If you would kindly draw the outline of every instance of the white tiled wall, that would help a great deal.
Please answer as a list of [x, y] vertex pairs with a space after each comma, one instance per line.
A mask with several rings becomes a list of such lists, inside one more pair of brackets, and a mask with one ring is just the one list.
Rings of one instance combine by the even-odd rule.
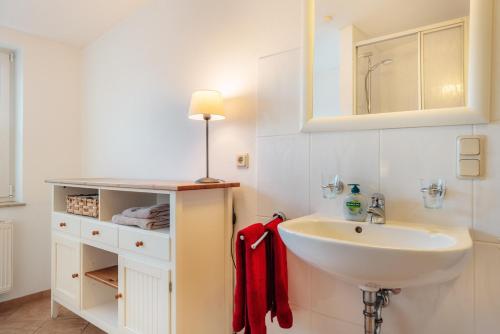
[[473, 189], [474, 195], [474, 220], [473, 220], [475, 236], [477, 240], [496, 242], [500, 242], [500, 213], [498, 208], [500, 204], [498, 197], [500, 190], [500, 122], [496, 122], [488, 125], [478, 126], [474, 126], [474, 133], [486, 136], [486, 147], [485, 151], [486, 161], [487, 177], [483, 180], [475, 181]]
[[[472, 181], [456, 179], [456, 138], [460, 135], [471, 135], [473, 126], [457, 126], [455, 127], [439, 127], [387, 130], [380, 131], [380, 158], [381, 162], [380, 185], [381, 192], [386, 195], [387, 218], [392, 220], [453, 225], [458, 225], [468, 227], [472, 227]], [[446, 201], [442, 210], [426, 210], [422, 204], [422, 197], [420, 191], [420, 178], [431, 179], [438, 177], [445, 178], [447, 185]]]
[[498, 333], [499, 329], [500, 301], [500, 245], [498, 244], [489, 244], [481, 242], [476, 242], [475, 247], [475, 275], [474, 279], [475, 287], [475, 333], [480, 334], [485, 333]]
[[[316, 212], [332, 216], [341, 216], [340, 199], [324, 200], [319, 189], [323, 175], [340, 174], [346, 183], [360, 183], [365, 193], [380, 191], [386, 195], [388, 219], [465, 226], [473, 228], [475, 236], [475, 256], [459, 279], [444, 284], [421, 288], [406, 289], [392, 300], [391, 306], [384, 310], [384, 334], [500, 334], [500, 199], [500, 121], [481, 126], [462, 126], [366, 131], [304, 134], [292, 131], [300, 116], [299, 108], [293, 104], [301, 100], [289, 94], [299, 94], [295, 80], [300, 79], [300, 52], [296, 50], [260, 59], [260, 73], [265, 72], [265, 82], [258, 92], [266, 98], [264, 109], [259, 110], [258, 153], [258, 215], [269, 217], [275, 210], [282, 210], [292, 218]], [[341, 334], [362, 334], [362, 310], [361, 293], [356, 287], [346, 284], [310, 267], [290, 254], [289, 263], [290, 297], [295, 309], [295, 328], [288, 333]], [[488, 176], [483, 180], [476, 181], [458, 180], [455, 176], [456, 136], [481, 133], [487, 137], [486, 159]], [[447, 180], [448, 190], [444, 208], [440, 210], [426, 210], [423, 206], [419, 189], [419, 178], [443, 177]], [[500, 92], [495, 86], [493, 106], [500, 105]], [[272, 334], [285, 332], [270, 324]], [[500, 80], [500, 72], [497, 67], [494, 75]], [[276, 91], [277, 99], [272, 99]]]
[[301, 108], [300, 83], [300, 71], [290, 71], [287, 69], [300, 67], [300, 55], [301, 49], [295, 49], [261, 59], [258, 70], [258, 117], [258, 121], [257, 131], [259, 136], [271, 136], [291, 134], [297, 134], [300, 130], [300, 124], [299, 117]]
[[352, 183], [357, 183], [361, 185], [363, 192], [372, 193], [378, 190], [379, 186], [378, 182], [379, 168], [379, 135], [378, 131], [363, 131], [365, 132], [341, 133], [319, 133], [311, 135], [310, 158], [310, 173], [308, 189], [310, 193], [311, 203], [311, 211], [326, 214], [334, 215], [340, 212], [341, 201], [323, 199], [322, 194], [319, 190], [325, 176], [340, 174], [348, 190], [347, 184]]
[[[258, 215], [270, 217], [274, 212], [281, 211], [286, 212], [289, 217], [296, 217], [308, 214], [308, 192], [296, 191], [288, 191], [291, 187], [297, 189], [307, 188], [309, 171], [308, 164], [309, 136], [305, 134], [296, 134], [292, 135], [267, 137], [259, 137], [257, 140], [257, 166], [258, 180], [257, 185], [259, 193], [258, 196]], [[278, 170], [287, 172], [276, 173]]]

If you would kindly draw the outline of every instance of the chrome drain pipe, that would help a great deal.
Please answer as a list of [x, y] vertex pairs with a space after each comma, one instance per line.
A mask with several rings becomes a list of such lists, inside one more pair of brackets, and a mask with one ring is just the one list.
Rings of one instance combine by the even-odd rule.
[[363, 287], [362, 290], [364, 309], [363, 313], [364, 317], [364, 322], [365, 334], [381, 334], [381, 329], [383, 321], [382, 316], [382, 308], [388, 306], [390, 302], [390, 293], [399, 294], [401, 290], [397, 289], [389, 290], [391, 289], [372, 289]]
[[376, 321], [377, 313], [376, 309], [377, 293], [376, 291], [372, 291], [362, 290], [363, 297], [364, 309], [363, 313], [364, 315], [364, 322], [365, 334], [376, 334]]

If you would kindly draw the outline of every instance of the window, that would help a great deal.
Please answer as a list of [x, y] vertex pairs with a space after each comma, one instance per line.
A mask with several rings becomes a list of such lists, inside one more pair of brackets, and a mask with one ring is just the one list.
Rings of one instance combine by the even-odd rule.
[[14, 150], [15, 134], [13, 99], [14, 94], [13, 83], [14, 73], [13, 58], [13, 54], [10, 50], [0, 49], [0, 202], [5, 201], [14, 200], [15, 165], [15, 154]]

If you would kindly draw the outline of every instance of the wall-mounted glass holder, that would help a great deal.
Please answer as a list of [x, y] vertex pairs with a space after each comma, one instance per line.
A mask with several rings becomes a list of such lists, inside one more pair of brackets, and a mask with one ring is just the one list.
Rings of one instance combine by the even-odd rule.
[[427, 180], [421, 179], [421, 191], [423, 196], [424, 204], [425, 208], [434, 209], [439, 209], [443, 207], [444, 198], [446, 193], [446, 180], [442, 179]]
[[323, 181], [321, 187], [323, 195], [323, 198], [328, 199], [333, 199], [343, 192], [344, 188], [344, 184], [341, 179], [342, 178], [338, 175], [334, 175], [336, 176], [323, 176]]

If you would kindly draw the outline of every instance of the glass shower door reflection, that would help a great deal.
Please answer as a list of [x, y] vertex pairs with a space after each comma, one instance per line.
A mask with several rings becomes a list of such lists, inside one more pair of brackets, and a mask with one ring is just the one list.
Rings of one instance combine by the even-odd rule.
[[465, 56], [464, 51], [464, 28], [463, 24], [456, 25], [434, 30], [422, 32], [422, 93], [423, 109], [445, 108], [465, 106], [465, 77], [464, 60]]
[[357, 47], [356, 106], [356, 114], [373, 114], [415, 110], [419, 109], [419, 35], [417, 33]]

